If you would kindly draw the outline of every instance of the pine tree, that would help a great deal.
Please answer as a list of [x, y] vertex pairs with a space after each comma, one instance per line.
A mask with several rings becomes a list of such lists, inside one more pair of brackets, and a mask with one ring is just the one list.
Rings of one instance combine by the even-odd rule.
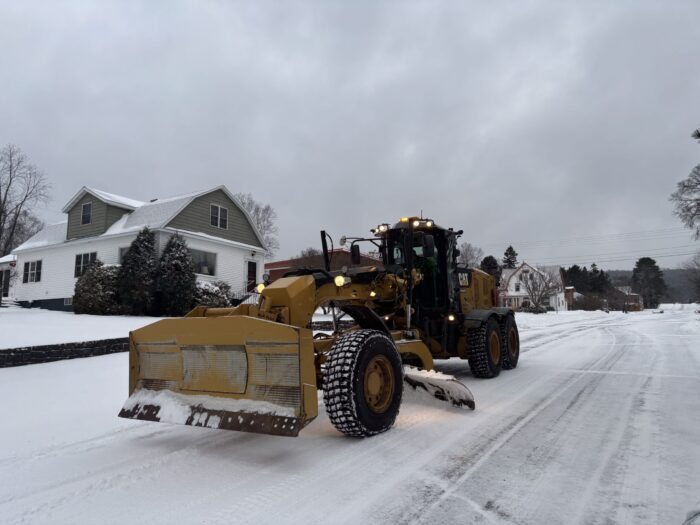
[[498, 262], [494, 256], [490, 255], [484, 258], [481, 262], [480, 267], [481, 270], [495, 277], [496, 281], [496, 286], [499, 286], [502, 272], [502, 268], [499, 266]]
[[518, 263], [517, 258], [518, 254], [511, 245], [509, 246], [504, 253], [504, 256], [502, 260], [503, 268], [514, 269], [517, 267]]
[[161, 314], [171, 316], [181, 316], [191, 309], [195, 299], [196, 283], [196, 277], [194, 272], [191, 253], [182, 237], [175, 233], [168, 241], [159, 260], [156, 288], [157, 292], [157, 305]]
[[89, 266], [76, 282], [73, 300], [73, 309], [76, 314], [112, 315], [119, 312], [119, 306], [117, 298], [117, 282], [118, 268], [113, 266], [104, 266], [102, 262], [98, 260]]
[[632, 288], [635, 293], [639, 293], [643, 298], [645, 307], [652, 308], [657, 308], [659, 303], [666, 290], [666, 286], [662, 272], [654, 259], [647, 257], [642, 257], [636, 262], [632, 277]]
[[124, 256], [118, 278], [118, 288], [120, 300], [125, 312], [132, 315], [142, 315], [154, 313], [154, 284], [157, 267], [157, 263], [154, 233], [145, 227], [137, 236]]

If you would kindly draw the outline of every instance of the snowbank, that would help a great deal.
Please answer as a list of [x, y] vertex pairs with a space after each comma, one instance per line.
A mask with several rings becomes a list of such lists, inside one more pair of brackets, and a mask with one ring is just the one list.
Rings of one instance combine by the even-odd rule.
[[21, 347], [97, 340], [128, 337], [129, 331], [137, 329], [154, 322], [160, 318], [149, 317], [78, 315], [68, 312], [64, 312], [35, 309], [2, 309], [0, 313], [0, 349], [15, 348]]

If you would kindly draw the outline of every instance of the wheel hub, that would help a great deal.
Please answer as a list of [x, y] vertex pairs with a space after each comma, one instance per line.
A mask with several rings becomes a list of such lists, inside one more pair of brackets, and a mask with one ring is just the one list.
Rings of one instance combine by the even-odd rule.
[[364, 383], [364, 390], [365, 400], [370, 410], [376, 413], [384, 413], [389, 407], [393, 397], [395, 386], [395, 382], [393, 370], [390, 361], [384, 355], [377, 355], [372, 358], [368, 364], [365, 372]]
[[511, 357], [514, 358], [517, 352], [517, 337], [515, 329], [511, 328], [508, 333], [508, 350]]
[[491, 357], [493, 363], [499, 363], [501, 355], [500, 344], [500, 338], [496, 332], [492, 332], [489, 338], [489, 350]]

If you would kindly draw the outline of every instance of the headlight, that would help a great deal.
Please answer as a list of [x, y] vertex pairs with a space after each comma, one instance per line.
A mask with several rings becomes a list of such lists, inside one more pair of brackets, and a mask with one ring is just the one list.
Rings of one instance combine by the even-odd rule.
[[426, 224], [427, 227], [432, 227], [433, 225], [433, 221], [427, 221]]
[[378, 294], [373, 290], [371, 290], [369, 295], [370, 297], [374, 297]]
[[[346, 279], [343, 275], [339, 275], [334, 278], [334, 283], [337, 287], [341, 287], [345, 285], [346, 283]], [[348, 278], [347, 282], [351, 281]]]
[[384, 232], [388, 230], [388, 225], [386, 224], [382, 224], [378, 226], [378, 228], [380, 232]]
[[260, 283], [256, 286], [256, 291], [261, 294], [265, 287], [265, 285], [264, 283]]
[[448, 321], [452, 322], [455, 321], [456, 318], [454, 314], [449, 314], [448, 317]]
[[418, 227], [420, 225], [420, 221], [418, 220], [414, 220], [413, 222], [413, 226], [416, 227]]

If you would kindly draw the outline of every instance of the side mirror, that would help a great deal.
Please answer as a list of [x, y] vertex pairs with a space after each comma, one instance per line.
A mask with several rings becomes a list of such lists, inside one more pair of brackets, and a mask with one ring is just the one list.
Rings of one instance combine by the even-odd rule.
[[426, 234], [423, 237], [422, 245], [423, 243], [423, 256], [428, 257], [434, 257], [435, 253], [435, 249], [434, 236]]
[[361, 264], [361, 258], [360, 249], [359, 245], [355, 244], [351, 244], [351, 261], [353, 265], [357, 265]]
[[345, 245], [347, 241], [347, 238], [344, 234], [342, 237], [341, 235], [339, 242], [340, 246], [344, 246]]

